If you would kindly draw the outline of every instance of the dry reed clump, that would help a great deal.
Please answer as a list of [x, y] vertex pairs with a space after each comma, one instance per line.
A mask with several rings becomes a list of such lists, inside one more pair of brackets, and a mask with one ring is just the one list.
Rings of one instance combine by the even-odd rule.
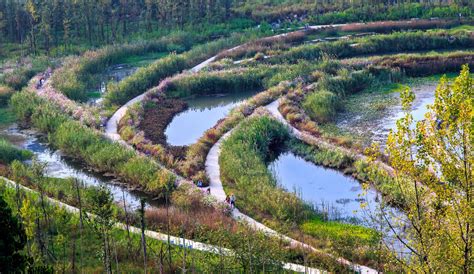
[[171, 234], [180, 235], [184, 229], [188, 238], [206, 238], [206, 233], [219, 230], [224, 226], [232, 232], [236, 232], [238, 228], [238, 224], [228, 215], [228, 211], [221, 206], [216, 205], [214, 201], [208, 201], [209, 196], [203, 193], [201, 190], [189, 185], [182, 185], [171, 194], [171, 206], [167, 210], [165, 206], [146, 210], [146, 220], [150, 226], [161, 231], [165, 231], [169, 219]]
[[432, 20], [425, 19], [421, 20], [395, 21], [368, 22], [370, 23], [355, 23], [346, 25], [339, 28], [340, 31], [351, 32], [390, 32], [402, 30], [407, 29], [419, 29], [442, 28], [446, 28], [454, 26], [459, 25], [459, 21], [447, 20]]

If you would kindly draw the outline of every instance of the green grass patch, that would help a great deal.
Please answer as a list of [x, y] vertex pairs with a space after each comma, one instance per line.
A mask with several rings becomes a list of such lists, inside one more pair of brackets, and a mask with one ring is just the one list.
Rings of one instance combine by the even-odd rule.
[[90, 98], [94, 99], [99, 98], [100, 98], [102, 97], [102, 93], [100, 91], [96, 90], [91, 90], [87, 92], [87, 97]]
[[363, 91], [365, 92], [368, 93], [375, 93], [373, 92], [382, 93], [388, 93], [399, 92], [405, 89], [406, 87], [406, 85], [405, 84], [397, 83], [377, 83], [373, 85], [372, 85]]
[[346, 241], [357, 242], [365, 244], [376, 243], [379, 239], [380, 235], [374, 230], [366, 227], [357, 225], [338, 222], [330, 221], [325, 221], [315, 218], [306, 222], [301, 225], [301, 229], [306, 233], [316, 238], [321, 239], [329, 239], [338, 242], [342, 241]]
[[141, 55], [132, 55], [124, 57], [121, 61], [122, 63], [127, 64], [131, 66], [138, 67], [142, 67], [150, 64], [158, 59], [160, 59], [168, 55], [168, 53], [166, 52], [148, 52], [148, 53]]
[[465, 31], [474, 31], [474, 25], [461, 25], [456, 27], [455, 27], [450, 30], [452, 30], [456, 31], [460, 30]]
[[4, 108], [0, 108], [0, 127], [4, 127], [16, 121], [16, 118], [14, 113], [12, 109], [8, 107]]

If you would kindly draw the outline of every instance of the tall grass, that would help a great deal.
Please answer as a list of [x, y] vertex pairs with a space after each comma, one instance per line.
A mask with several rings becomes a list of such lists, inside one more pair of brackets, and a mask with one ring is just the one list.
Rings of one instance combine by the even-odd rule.
[[108, 88], [108, 92], [105, 97], [105, 103], [108, 105], [122, 105], [134, 97], [143, 93], [148, 89], [156, 85], [165, 78], [196, 65], [224, 49], [235, 45], [251, 37], [245, 38], [239, 35], [234, 35], [228, 38], [224, 38], [198, 46], [183, 54], [171, 55], [157, 61], [146, 67], [138, 69], [136, 73], [116, 84], [110, 84]]
[[278, 149], [282, 147], [289, 138], [289, 132], [283, 125], [268, 117], [264, 116], [250, 118], [241, 123], [238, 128], [234, 130], [230, 137], [223, 142], [219, 162], [221, 170], [221, 177], [227, 193], [235, 192], [237, 207], [260, 220], [268, 218], [284, 222], [293, 221], [297, 223], [301, 222], [301, 214], [313, 215], [310, 209], [295, 195], [277, 187], [275, 179], [267, 167], [267, 163], [277, 156]]
[[415, 54], [401, 54], [393, 56], [375, 57], [368, 60], [359, 60], [359, 64], [355, 64], [355, 67], [366, 66], [375, 66], [400, 69], [402, 72], [408, 76], [415, 77], [427, 76], [436, 74], [440, 74], [459, 71], [462, 65], [467, 64], [474, 67], [474, 52], [470, 51], [459, 51], [457, 52], [438, 53], [422, 54], [423, 55]]
[[259, 67], [261, 68], [256, 68], [237, 70], [203, 72], [196, 74], [182, 74], [167, 81], [163, 81], [156, 91], [165, 93], [167, 97], [178, 98], [183, 98], [202, 95], [209, 95], [223, 93], [234, 93], [246, 91], [262, 89], [264, 86], [264, 79], [270, 76], [274, 70]]
[[303, 104], [304, 109], [307, 111], [310, 117], [320, 123], [324, 123], [332, 120], [334, 116], [335, 116], [340, 105], [340, 100], [338, 96], [331, 92], [326, 90], [319, 90], [308, 95], [305, 100]]
[[32, 92], [27, 90], [14, 94], [11, 100], [13, 109], [20, 120], [31, 123], [31, 125], [48, 134], [48, 138], [51, 144], [71, 156], [79, 159], [100, 172], [107, 172], [112, 173], [126, 182], [130, 184], [141, 188], [150, 193], [159, 193], [163, 187], [174, 183], [174, 176], [167, 171], [160, 168], [156, 163], [144, 156], [141, 156], [134, 151], [130, 150], [119, 144], [106, 139], [98, 132], [85, 126], [62, 113], [59, 108], [39, 97]]
[[52, 79], [53, 87], [62, 92], [71, 99], [80, 101], [86, 99], [88, 90], [96, 84], [98, 79], [97, 74], [102, 72], [105, 68], [112, 65], [123, 61], [131, 56], [154, 52], [181, 52], [188, 49], [194, 43], [200, 40], [194, 35], [187, 33], [177, 33], [157, 40], [143, 41], [131, 44], [108, 46], [95, 50], [86, 51], [82, 56], [68, 58], [63, 66], [54, 73]]
[[16, 147], [3, 138], [0, 138], [0, 164], [3, 164], [7, 165], [16, 160], [22, 161], [25, 160], [29, 159], [32, 157], [32, 153], [27, 150], [20, 149]]
[[464, 31], [435, 31], [425, 32], [421, 31], [413, 32], [400, 32], [384, 35], [378, 35], [361, 38], [342, 40], [335, 42], [325, 42], [317, 44], [311, 44], [295, 47], [280, 55], [268, 59], [270, 63], [295, 62], [301, 59], [310, 60], [318, 59], [325, 55], [329, 55], [339, 58], [346, 58], [360, 55], [392, 53], [406, 51], [414, 51], [442, 49], [470, 48], [474, 43], [474, 36], [468, 32]]

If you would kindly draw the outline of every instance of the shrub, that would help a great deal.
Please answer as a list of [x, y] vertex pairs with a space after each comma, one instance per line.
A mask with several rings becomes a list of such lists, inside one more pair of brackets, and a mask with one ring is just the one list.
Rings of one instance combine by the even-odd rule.
[[14, 92], [15, 91], [11, 88], [7, 86], [0, 85], [0, 107], [4, 107], [4, 106], [8, 105], [9, 100], [12, 95]]
[[333, 93], [326, 90], [320, 90], [309, 94], [304, 101], [303, 106], [311, 118], [321, 123], [324, 123], [332, 120], [335, 116], [340, 106], [339, 100], [338, 96]]

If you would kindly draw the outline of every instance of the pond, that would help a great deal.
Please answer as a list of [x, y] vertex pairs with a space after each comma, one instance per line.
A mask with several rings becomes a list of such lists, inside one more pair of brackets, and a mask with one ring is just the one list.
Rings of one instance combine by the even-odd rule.
[[39, 161], [46, 164], [45, 172], [45, 176], [64, 179], [69, 178], [77, 178], [87, 186], [105, 186], [110, 190], [115, 202], [122, 205], [124, 196], [128, 207], [135, 209], [139, 207], [141, 198], [145, 198], [148, 205], [153, 204], [153, 200], [148, 196], [138, 191], [131, 190], [125, 187], [111, 177], [106, 177], [96, 172], [89, 170], [82, 164], [70, 158], [63, 155], [58, 151], [49, 146], [44, 138], [33, 131], [18, 129], [15, 125], [2, 131], [0, 135], [10, 140], [14, 141], [14, 144], [24, 149], [30, 150]]
[[[347, 132], [363, 139], [366, 145], [373, 141], [379, 142], [384, 147], [390, 130], [396, 128], [396, 121], [404, 116], [404, 112], [402, 109], [398, 92], [394, 93], [368, 93], [355, 95], [349, 100], [353, 101], [348, 104], [345, 112], [338, 114], [335, 125], [344, 132]], [[411, 87], [416, 96], [415, 100], [412, 107], [412, 114], [415, 122], [423, 119], [428, 110], [428, 105], [434, 104], [434, 92], [436, 88], [436, 83], [426, 83]]]
[[117, 64], [107, 67], [104, 72], [99, 75], [99, 84], [96, 88], [89, 92], [89, 104], [98, 104], [102, 102], [104, 93], [107, 92], [107, 84], [110, 82], [114, 82], [116, 83], [133, 74], [138, 68], [146, 66], [161, 58], [165, 57], [168, 54], [165, 52], [149, 52], [142, 55], [131, 55], [121, 59], [122, 64]]
[[90, 96], [89, 102], [92, 104], [99, 104], [103, 100], [102, 96], [106, 91], [108, 82], [118, 82], [134, 73], [137, 69], [137, 67], [126, 64], [120, 64], [108, 67], [100, 77], [100, 85], [94, 90], [89, 93], [89, 98]]
[[185, 100], [189, 107], [187, 110], [176, 115], [166, 129], [165, 133], [167, 137], [167, 141], [170, 145], [177, 146], [186, 146], [194, 143], [203, 135], [205, 131], [214, 126], [218, 121], [226, 116], [230, 110], [238, 105], [248, 98], [256, 94], [256, 90], [249, 92], [244, 92], [206, 96], [202, 96]]
[[[380, 196], [375, 190], [371, 189], [364, 191], [362, 186], [358, 181], [351, 177], [343, 175], [341, 172], [316, 165], [290, 152], [284, 152], [277, 159], [270, 164], [269, 168], [273, 173], [279, 185], [288, 191], [295, 192], [304, 200], [309, 203], [314, 205], [318, 210], [324, 212], [332, 220], [345, 220], [357, 223], [365, 223], [368, 216], [368, 211], [376, 208], [380, 200]], [[367, 203], [368, 207], [364, 209], [360, 208], [362, 203]]]

